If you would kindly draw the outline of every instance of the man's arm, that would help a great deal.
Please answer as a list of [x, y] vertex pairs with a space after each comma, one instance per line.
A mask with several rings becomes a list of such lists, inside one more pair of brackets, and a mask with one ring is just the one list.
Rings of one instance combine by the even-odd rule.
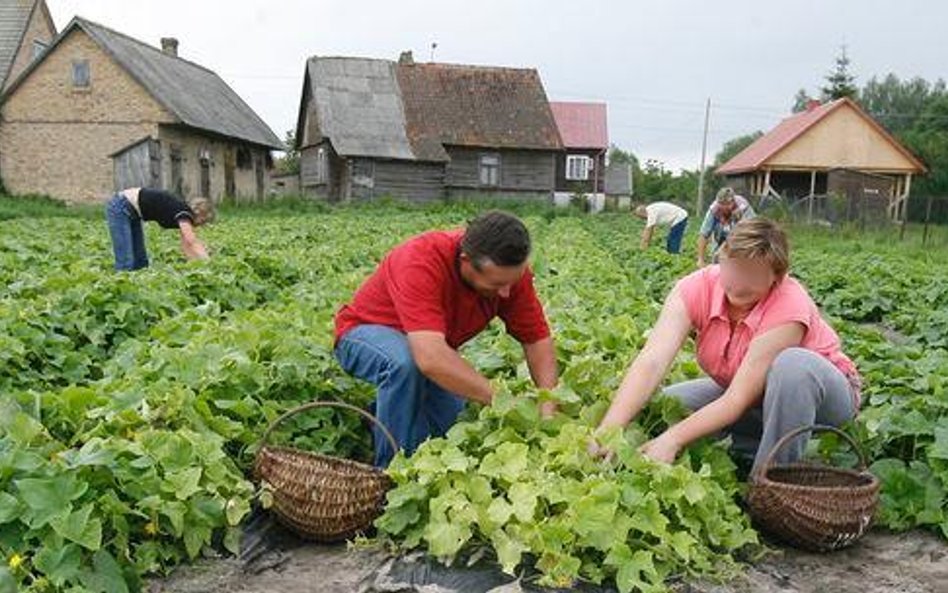
[[407, 334], [408, 341], [412, 356], [421, 373], [444, 389], [470, 400], [489, 405], [493, 397], [493, 390], [487, 378], [480, 374], [452, 348], [447, 344], [444, 334], [433, 331], [414, 331]]
[[649, 245], [654, 232], [654, 225], [652, 226], [647, 226], [643, 229], [641, 237], [640, 248], [643, 250], [647, 249]]
[[551, 336], [530, 344], [522, 344], [526, 361], [533, 381], [538, 388], [545, 389], [554, 389], [558, 383], [558, 374], [554, 343]]
[[697, 242], [697, 257], [696, 261], [698, 267], [703, 267], [706, 263], [706, 254], [708, 241], [708, 237], [699, 234]]
[[699, 236], [697, 242], [697, 263], [698, 267], [703, 267], [706, 262], [706, 255], [708, 240], [713, 230], [714, 218], [710, 207], [705, 215], [699, 230]]
[[181, 241], [181, 248], [186, 258], [190, 260], [197, 259], [209, 259], [205, 246], [197, 237], [191, 222], [187, 220], [179, 220], [179, 226]]

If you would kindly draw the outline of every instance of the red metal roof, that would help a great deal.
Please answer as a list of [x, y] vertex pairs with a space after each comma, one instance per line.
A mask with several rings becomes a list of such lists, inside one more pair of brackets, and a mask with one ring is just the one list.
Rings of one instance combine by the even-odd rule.
[[920, 171], [924, 171], [925, 167], [911, 152], [906, 149], [880, 125], [854, 102], [845, 97], [825, 104], [814, 104], [805, 111], [794, 115], [781, 121], [776, 127], [753, 143], [716, 170], [716, 174], [737, 174], [756, 170], [760, 168], [771, 158], [832, 112], [845, 105], [850, 106], [871, 125], [875, 128], [912, 162], [917, 165]]
[[609, 145], [607, 127], [607, 115], [606, 104], [602, 103], [572, 102], [549, 102], [565, 148], [579, 148], [607, 149]]

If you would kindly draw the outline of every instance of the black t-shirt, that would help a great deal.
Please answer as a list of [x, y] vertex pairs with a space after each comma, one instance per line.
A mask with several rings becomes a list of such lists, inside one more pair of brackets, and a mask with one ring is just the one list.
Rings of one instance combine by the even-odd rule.
[[190, 207], [182, 200], [170, 192], [145, 188], [141, 188], [138, 197], [138, 203], [142, 219], [146, 221], [156, 221], [162, 228], [171, 229], [178, 228], [180, 219], [187, 219], [193, 223], [194, 214]]

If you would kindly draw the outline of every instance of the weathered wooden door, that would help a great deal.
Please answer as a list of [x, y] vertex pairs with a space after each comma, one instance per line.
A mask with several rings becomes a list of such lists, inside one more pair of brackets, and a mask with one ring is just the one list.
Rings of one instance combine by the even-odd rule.
[[115, 192], [132, 187], [161, 187], [161, 177], [160, 170], [161, 154], [159, 141], [146, 139], [120, 152], [113, 155], [113, 183]]
[[169, 189], [180, 196], [184, 195], [183, 189], [182, 152], [180, 145], [171, 145], [169, 153], [170, 154], [171, 176], [171, 184]]

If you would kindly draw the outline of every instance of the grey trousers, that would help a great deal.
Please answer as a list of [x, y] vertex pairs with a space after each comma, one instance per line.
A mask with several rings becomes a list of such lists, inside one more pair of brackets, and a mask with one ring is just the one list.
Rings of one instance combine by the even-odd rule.
[[[837, 426], [853, 418], [855, 413], [852, 389], [845, 375], [829, 361], [820, 355], [804, 348], [795, 347], [786, 349], [777, 356], [768, 371], [764, 395], [760, 404], [750, 409], [736, 422], [718, 436], [731, 435], [733, 452], [745, 458], [753, 457], [755, 470], [762, 464], [777, 441], [786, 433], [800, 426], [814, 424], [826, 424]], [[676, 398], [693, 411], [701, 408], [723, 395], [725, 389], [709, 378], [702, 378], [669, 386], [664, 390], [665, 394]], [[802, 458], [809, 436], [807, 432], [784, 446], [774, 459], [774, 463], [787, 463]]]

